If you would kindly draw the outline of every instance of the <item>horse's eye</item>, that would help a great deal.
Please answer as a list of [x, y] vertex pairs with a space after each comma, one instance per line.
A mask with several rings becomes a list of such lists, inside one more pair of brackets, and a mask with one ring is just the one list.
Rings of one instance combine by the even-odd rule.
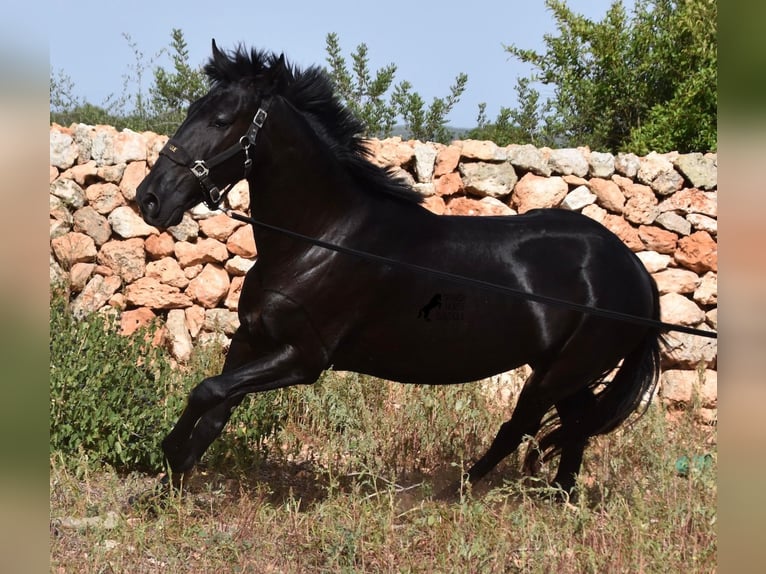
[[222, 129], [228, 127], [230, 124], [230, 122], [222, 118], [217, 118], [212, 121], [211, 125], [216, 128]]

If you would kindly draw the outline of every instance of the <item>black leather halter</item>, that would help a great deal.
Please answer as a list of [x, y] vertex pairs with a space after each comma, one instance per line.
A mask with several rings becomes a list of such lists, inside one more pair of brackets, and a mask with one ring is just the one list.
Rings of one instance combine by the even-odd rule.
[[239, 153], [244, 152], [245, 157], [244, 166], [244, 179], [248, 176], [253, 163], [250, 154], [250, 148], [255, 146], [258, 132], [263, 126], [268, 115], [271, 98], [265, 98], [255, 115], [245, 135], [240, 138], [238, 142], [208, 160], [194, 160], [177, 141], [171, 138], [159, 153], [165, 156], [178, 165], [189, 168], [200, 184], [204, 202], [212, 211], [218, 208], [232, 184], [227, 184], [222, 191], [211, 178], [210, 170], [227, 161]]

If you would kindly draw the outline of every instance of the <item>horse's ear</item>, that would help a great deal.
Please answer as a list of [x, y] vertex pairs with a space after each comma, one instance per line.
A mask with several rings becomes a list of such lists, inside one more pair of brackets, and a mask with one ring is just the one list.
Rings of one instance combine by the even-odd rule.
[[274, 61], [269, 70], [269, 76], [278, 92], [288, 83], [288, 67], [285, 59], [284, 52]]
[[212, 46], [212, 50], [213, 58], [215, 59], [221, 56], [223, 54], [222, 53], [217, 46], [215, 39], [214, 38], [211, 40]]

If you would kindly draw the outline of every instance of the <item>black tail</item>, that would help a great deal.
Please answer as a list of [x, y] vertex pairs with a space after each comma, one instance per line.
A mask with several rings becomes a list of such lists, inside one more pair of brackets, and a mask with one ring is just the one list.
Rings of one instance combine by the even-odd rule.
[[[543, 423], [543, 435], [539, 440], [536, 447], [530, 447], [526, 454], [524, 466], [528, 469], [534, 469], [540, 457], [547, 460], [560, 453], [562, 448], [569, 443], [576, 443], [594, 436], [607, 433], [617, 428], [639, 409], [646, 398], [653, 394], [659, 379], [661, 334], [656, 331], [650, 331], [636, 348], [625, 357], [617, 373], [611, 381], [605, 383], [601, 377], [592, 383], [591, 387], [595, 398], [587, 410], [579, 417], [575, 426], [562, 426], [559, 417], [554, 413]], [[650, 402], [647, 399], [639, 415], [643, 415]]]
[[[593, 436], [610, 432], [622, 424], [641, 406], [642, 401], [653, 394], [659, 379], [660, 369], [660, 344], [663, 336], [658, 332], [653, 330], [648, 333], [638, 346], [625, 357], [616, 375], [600, 392], [596, 393], [596, 403], [591, 413], [588, 414], [586, 423], [588, 435]], [[640, 414], [644, 413], [649, 404], [647, 400]]]

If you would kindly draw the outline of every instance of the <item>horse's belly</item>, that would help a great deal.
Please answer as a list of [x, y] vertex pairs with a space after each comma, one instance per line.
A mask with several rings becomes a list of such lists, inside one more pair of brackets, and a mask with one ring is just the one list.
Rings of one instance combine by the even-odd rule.
[[389, 324], [390, 329], [380, 328], [358, 333], [339, 348], [333, 362], [334, 367], [340, 370], [349, 370], [399, 382], [429, 384], [452, 384], [479, 380], [520, 366], [533, 360], [535, 351], [520, 337], [521, 333], [492, 322], [470, 325], [466, 324], [468, 320], [458, 308], [444, 309], [441, 313], [432, 311], [427, 319], [421, 315], [418, 319], [419, 323], [397, 326]]

